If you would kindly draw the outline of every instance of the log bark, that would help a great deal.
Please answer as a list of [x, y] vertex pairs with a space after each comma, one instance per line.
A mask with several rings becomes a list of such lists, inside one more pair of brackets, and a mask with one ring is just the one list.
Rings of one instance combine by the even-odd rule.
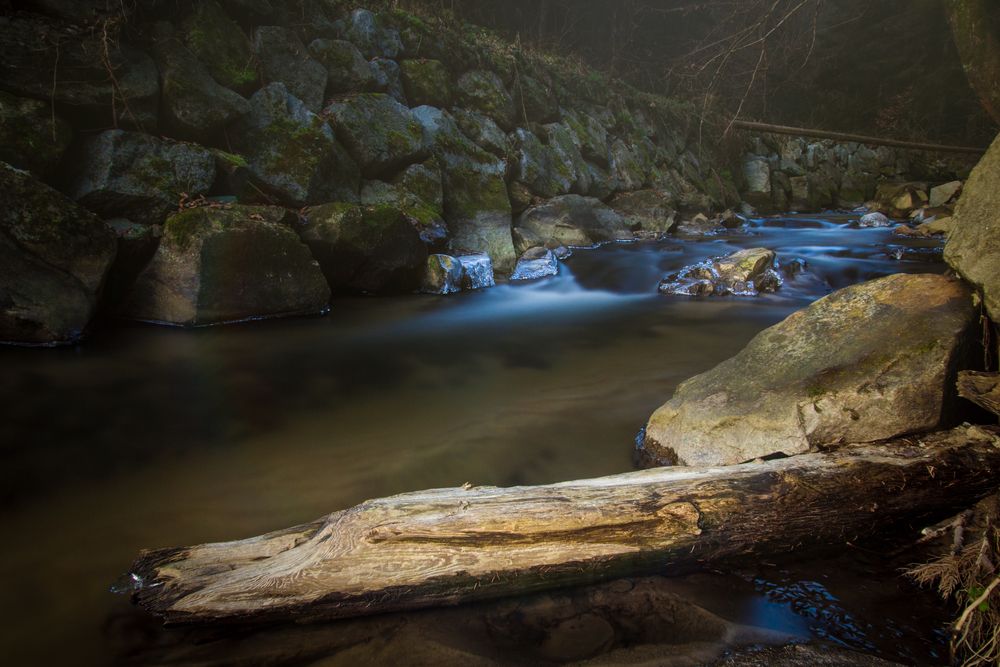
[[963, 371], [958, 374], [957, 387], [960, 396], [991, 412], [996, 415], [1000, 415], [1000, 373], [993, 372], [989, 373], [985, 372]]
[[959, 153], [982, 155], [986, 152], [988, 148], [960, 146], [889, 139], [856, 134], [771, 124], [753, 121], [733, 120], [733, 127], [737, 129], [754, 132], [763, 132], [832, 140], [846, 142], [852, 142], [934, 152]]
[[950, 432], [720, 468], [664, 468], [544, 486], [511, 488], [469, 487], [418, 492], [370, 501], [301, 526], [247, 540], [147, 552], [133, 564], [134, 600], [171, 623], [208, 622], [314, 621], [442, 605], [519, 594], [640, 573], [674, 574], [734, 559], [828, 547], [904, 526], [917, 528], [967, 507], [996, 488], [1000, 470], [999, 430], [968, 426]]

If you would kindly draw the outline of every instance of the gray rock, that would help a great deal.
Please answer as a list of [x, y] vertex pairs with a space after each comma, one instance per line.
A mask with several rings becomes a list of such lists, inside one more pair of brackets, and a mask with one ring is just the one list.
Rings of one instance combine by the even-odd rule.
[[749, 156], [743, 163], [743, 173], [746, 186], [743, 197], [751, 206], [763, 211], [769, 211], [772, 207], [772, 190], [770, 166], [766, 159], [756, 156]]
[[482, 113], [491, 118], [502, 128], [509, 131], [516, 125], [517, 109], [513, 99], [500, 78], [494, 72], [481, 70], [473, 70], [462, 75], [457, 82], [457, 101], [459, 105]]
[[262, 26], [254, 31], [253, 49], [261, 68], [265, 80], [271, 82], [280, 82], [311, 111], [317, 112], [322, 108], [328, 75], [324, 66], [309, 56], [309, 52], [294, 32], [286, 28], [278, 26]]
[[756, 336], [740, 353], [711, 370], [681, 384], [670, 401], [654, 412], [646, 428], [644, 455], [659, 464], [729, 465], [777, 453], [792, 455], [834, 444], [875, 441], [943, 427], [955, 405], [954, 372], [961, 364], [977, 314], [969, 291], [961, 282], [937, 275], [894, 275], [837, 291]]
[[302, 235], [321, 265], [329, 283], [335, 292], [389, 293], [413, 291], [418, 288], [427, 262], [427, 250], [416, 229], [404, 212], [393, 206], [362, 206], [339, 203], [317, 206], [308, 212], [308, 225]]
[[484, 289], [495, 286], [494, 271], [493, 264], [490, 256], [484, 253], [462, 255], [457, 258], [463, 269], [462, 289], [470, 290]]
[[578, 146], [585, 159], [596, 164], [600, 167], [605, 168], [609, 167], [609, 155], [607, 131], [604, 125], [591, 115], [577, 110], [571, 110], [563, 112], [564, 121], [573, 133]]
[[429, 245], [440, 245], [448, 238], [448, 230], [440, 209], [430, 204], [415, 194], [398, 185], [375, 180], [365, 182], [361, 192], [361, 203], [366, 206], [390, 206], [400, 210], [418, 231], [422, 241]]
[[162, 124], [174, 137], [207, 143], [220, 142], [223, 138], [222, 130], [232, 122], [249, 112], [249, 103], [236, 92], [217, 83], [208, 70], [179, 39], [175, 37], [169, 24], [162, 22], [156, 25], [153, 51], [160, 73], [162, 84]]
[[691, 217], [686, 217], [676, 226], [674, 230], [678, 235], [694, 237], [715, 235], [725, 230], [719, 219], [711, 218], [701, 213]]
[[665, 278], [659, 285], [659, 292], [663, 294], [693, 296], [756, 296], [762, 292], [775, 292], [783, 283], [776, 270], [776, 257], [774, 252], [765, 248], [752, 248], [738, 251], [729, 255], [709, 260], [687, 267]]
[[514, 271], [510, 277], [511, 281], [532, 280], [558, 275], [558, 261], [553, 251], [543, 247], [536, 247], [525, 252], [519, 260]]
[[94, 314], [106, 275], [115, 255], [115, 237], [98, 218], [61, 194], [31, 177], [28, 173], [0, 162], [0, 198], [5, 204], [0, 210], [0, 342], [34, 345], [51, 345], [73, 343], [84, 334]]
[[422, 126], [409, 109], [387, 95], [378, 93], [364, 93], [354, 95], [331, 104], [325, 111], [338, 137], [361, 168], [363, 174], [370, 179], [395, 172], [408, 165], [422, 161], [429, 156], [429, 143]]
[[441, 61], [430, 59], [411, 59], [400, 62], [401, 76], [407, 99], [413, 106], [429, 105], [445, 108], [451, 106], [452, 96], [450, 73]]
[[399, 32], [392, 28], [383, 26], [378, 16], [366, 9], [357, 9], [350, 14], [347, 20], [346, 38], [357, 46], [366, 58], [381, 58], [394, 59], [403, 51], [403, 45]]
[[425, 162], [408, 166], [393, 179], [393, 183], [407, 192], [419, 198], [438, 213], [443, 215], [444, 207], [444, 197], [441, 171], [440, 166], [436, 158], [431, 158]]
[[372, 69], [374, 81], [374, 90], [388, 95], [403, 105], [409, 106], [402, 80], [401, 69], [396, 61], [383, 58], [377, 58], [372, 60], [370, 64]]
[[577, 145], [573, 134], [567, 125], [560, 123], [552, 123], [544, 126], [546, 141], [549, 154], [551, 167], [554, 173], [558, 175], [559, 181], [569, 183], [569, 191], [584, 196], [588, 195], [592, 187], [591, 172]]
[[240, 124], [233, 136], [239, 148], [245, 155], [251, 171], [276, 197], [292, 206], [302, 206], [335, 201], [357, 202], [360, 185], [360, 169], [346, 150], [336, 139], [333, 131], [326, 121], [310, 111], [280, 83], [273, 83], [261, 89], [250, 100], [251, 112]]
[[862, 228], [879, 228], [892, 226], [892, 221], [882, 213], [878, 212], [872, 212], [861, 217], [858, 224]]
[[482, 148], [496, 156], [503, 158], [507, 156], [510, 150], [510, 144], [507, 136], [493, 120], [487, 116], [478, 112], [455, 108], [453, 114], [458, 126], [467, 137]]
[[108, 130], [85, 142], [70, 190], [71, 195], [84, 206], [106, 218], [124, 217], [145, 224], [160, 224], [170, 212], [176, 210], [182, 194], [194, 196], [208, 192], [214, 181], [216, 172], [215, 159], [208, 150], [191, 144], [163, 140], [144, 134], [120, 130]]
[[576, 179], [573, 173], [560, 170], [555, 163], [554, 157], [548, 147], [543, 144], [533, 132], [523, 128], [518, 128], [510, 136], [511, 153], [513, 162], [511, 166], [511, 176], [514, 181], [524, 184], [533, 194], [546, 199], [569, 193]]
[[610, 172], [617, 185], [616, 189], [623, 191], [633, 191], [642, 189], [645, 185], [646, 179], [646, 173], [643, 162], [635, 146], [618, 139], [610, 147]]
[[16, 97], [0, 91], [0, 160], [20, 169], [29, 170], [38, 178], [44, 179], [52, 174], [59, 165], [73, 137], [73, 133], [67, 122], [60, 117], [52, 115], [51, 105], [39, 100]]
[[952, 200], [961, 192], [962, 186], [962, 181], [954, 181], [931, 188], [929, 196], [929, 207], [938, 207], [943, 206]]
[[258, 80], [250, 41], [240, 27], [215, 0], [203, 0], [192, 4], [192, 10], [179, 27], [179, 37], [193, 56], [206, 67], [216, 82], [243, 95], [250, 95], [257, 86]]
[[295, 232], [283, 223], [288, 213], [277, 207], [230, 206], [191, 208], [171, 216], [164, 226], [163, 237], [153, 259], [139, 277], [123, 310], [124, 315], [136, 320], [184, 326], [199, 326], [271, 317], [322, 313], [328, 308], [330, 290], [317, 263]]
[[633, 236], [625, 219], [599, 200], [575, 195], [565, 195], [528, 209], [519, 218], [516, 225], [519, 232], [536, 240], [536, 246], [552, 242], [558, 245], [573, 246], [589, 246], [602, 242], [616, 240], [631, 240]]
[[319, 38], [309, 44], [309, 54], [327, 70], [327, 93], [331, 95], [364, 92], [373, 88], [376, 84], [372, 66], [363, 56], [356, 46], [349, 41]]
[[427, 265], [421, 282], [420, 291], [424, 293], [444, 295], [461, 291], [465, 272], [463, 266], [459, 260], [448, 255], [435, 254], [428, 257]]
[[610, 201], [609, 205], [633, 227], [646, 231], [668, 233], [673, 230], [677, 223], [676, 201], [674, 196], [668, 191], [660, 189], [652, 189], [620, 194]]
[[1000, 237], [997, 233], [998, 212], [1000, 212], [1000, 137], [997, 138], [973, 171], [966, 183], [955, 210], [953, 229], [944, 251], [944, 260], [965, 279], [982, 293], [988, 314], [994, 322], [1000, 322]]

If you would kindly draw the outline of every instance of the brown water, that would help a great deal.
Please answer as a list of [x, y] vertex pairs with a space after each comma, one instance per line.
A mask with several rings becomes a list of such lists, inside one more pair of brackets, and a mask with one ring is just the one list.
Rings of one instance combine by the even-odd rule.
[[[240, 538], [296, 524], [372, 497], [441, 486], [537, 484], [628, 471], [634, 434], [681, 381], [733, 355], [755, 334], [836, 287], [895, 272], [940, 272], [934, 243], [899, 240], [885, 230], [848, 229], [845, 216], [775, 220], [711, 239], [622, 244], [575, 252], [555, 278], [444, 297], [337, 299], [329, 316], [189, 331], [108, 323], [81, 347], [63, 350], [0, 349], [0, 437], [3, 549], [0, 553], [0, 652], [14, 664], [105, 664], [133, 660], [157, 644], [187, 642], [182, 634], [163, 633], [108, 590], [140, 549]], [[888, 571], [864, 565], [848, 579], [803, 587], [803, 572], [710, 576], [685, 590], [693, 599], [735, 621], [809, 637], [824, 637], [916, 661], [934, 661], [942, 639], [929, 633], [940, 620]], [[757, 245], [775, 248], [783, 261], [804, 257], [811, 267], [772, 296], [687, 301], [655, 294], [658, 279], [693, 261]], [[866, 576], [872, 589], [849, 609], [826, 613], [847, 589]], [[856, 620], [854, 612], [882, 614], [887, 603], [904, 619]], [[886, 244], [911, 248], [900, 260]], [[221, 657], [198, 653], [187, 665]]]

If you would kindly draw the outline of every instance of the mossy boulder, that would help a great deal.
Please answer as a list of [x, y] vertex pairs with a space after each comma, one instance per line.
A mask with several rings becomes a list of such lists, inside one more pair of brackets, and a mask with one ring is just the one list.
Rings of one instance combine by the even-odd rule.
[[771, 169], [767, 159], [756, 155], [750, 155], [743, 161], [743, 180], [745, 184], [743, 196], [746, 201], [760, 211], [765, 212], [772, 210], [772, 188]]
[[577, 195], [563, 195], [526, 210], [516, 222], [516, 229], [520, 236], [534, 241], [531, 245], [589, 246], [606, 241], [633, 239], [627, 220], [599, 200]]
[[198, 326], [273, 317], [322, 313], [327, 309], [330, 291], [318, 264], [293, 230], [285, 223], [287, 212], [279, 207], [237, 206], [199, 207], [174, 214], [166, 221], [161, 241], [153, 258], [140, 275], [122, 310], [122, 315], [136, 320], [183, 326]]
[[433, 146], [434, 153], [441, 167], [444, 187], [444, 213], [451, 237], [451, 247], [458, 253], [487, 253], [497, 271], [508, 272], [513, 269], [516, 260], [511, 233], [511, 207], [505, 179], [506, 162], [480, 148], [466, 137], [448, 113], [434, 107], [425, 106], [414, 109], [414, 113], [423, 126]]
[[517, 108], [511, 95], [506, 88], [498, 75], [491, 71], [479, 70], [472, 70], [462, 75], [457, 81], [457, 101], [459, 105], [482, 113], [491, 118], [502, 128], [507, 131], [512, 130], [517, 123]]
[[408, 165], [422, 161], [429, 156], [429, 145], [422, 126], [409, 109], [387, 95], [378, 93], [361, 93], [335, 102], [324, 110], [338, 137], [358, 164], [366, 177], [374, 178], [395, 172]]
[[936, 275], [907, 275], [899, 274], [839, 290], [759, 334], [738, 355], [680, 385], [671, 399], [653, 414], [646, 428], [642, 454], [650, 464], [729, 465], [779, 453], [791, 455], [842, 443], [869, 442], [946, 427], [956, 407], [955, 372], [974, 356], [972, 327], [979, 321], [970, 291], [959, 281]]
[[0, 91], [0, 160], [20, 169], [31, 171], [36, 177], [44, 179], [52, 174], [58, 166], [73, 137], [73, 133], [67, 122], [60, 117], [53, 116], [50, 105], [38, 100], [17, 97]]
[[421, 282], [420, 289], [421, 293], [444, 295], [461, 291], [465, 272], [462, 263], [457, 259], [451, 256], [442, 254], [435, 254], [428, 257], [425, 270]]
[[515, 78], [512, 88], [515, 107], [521, 113], [519, 120], [544, 124], [558, 121], [560, 117], [559, 104], [551, 84], [529, 75], [522, 75]]
[[575, 137], [567, 125], [560, 123], [554, 123], [543, 126], [553, 172], [562, 180], [568, 181], [570, 191], [577, 194], [588, 195], [591, 189], [591, 173], [575, 141]]
[[364, 8], [355, 10], [348, 16], [345, 35], [347, 39], [356, 45], [367, 58], [380, 58], [395, 59], [403, 49], [403, 44], [398, 31], [384, 24], [380, 17]]
[[360, 169], [349, 153], [337, 140], [329, 124], [306, 107], [303, 102], [288, 92], [283, 84], [273, 83], [261, 89], [250, 99], [251, 111], [233, 134], [237, 147], [245, 157], [251, 171], [267, 188], [270, 193], [289, 205], [300, 206], [335, 201], [357, 202], [360, 185]]
[[192, 11], [180, 25], [179, 38], [195, 58], [205, 66], [212, 77], [218, 84], [244, 95], [250, 94], [257, 87], [258, 79], [251, 42], [243, 31], [216, 0], [207, 0], [192, 3]]
[[311, 111], [317, 112], [322, 108], [328, 76], [325, 67], [311, 57], [299, 38], [292, 30], [279, 26], [261, 26], [254, 31], [253, 49], [265, 80], [269, 82], [280, 82]]
[[153, 53], [160, 71], [162, 86], [162, 126], [175, 137], [208, 143], [221, 141], [224, 136], [222, 130], [235, 120], [249, 112], [249, 103], [234, 91], [217, 83], [208, 70], [174, 34], [171, 25], [161, 21], [155, 26]]
[[397, 207], [383, 205], [369, 206], [335, 203], [312, 208], [307, 214], [308, 223], [302, 234], [303, 240], [308, 244], [319, 261], [330, 285], [335, 292], [389, 293], [413, 291], [419, 286], [428, 255], [426, 247], [407, 215]]
[[640, 190], [645, 186], [647, 174], [644, 166], [642, 157], [634, 144], [629, 144], [619, 138], [613, 142], [609, 150], [610, 166], [610, 173], [619, 191], [629, 191]]
[[422, 163], [410, 165], [396, 176], [392, 182], [403, 190], [416, 196], [440, 214], [444, 212], [444, 196], [441, 169], [438, 160], [433, 157]]
[[616, 195], [609, 203], [612, 209], [624, 218], [629, 226], [635, 229], [663, 233], [669, 233], [677, 224], [676, 198], [670, 191], [661, 189], [649, 189]]
[[575, 141], [585, 159], [605, 169], [609, 166], [609, 152], [607, 131], [604, 125], [592, 115], [576, 110], [569, 110], [563, 113], [563, 121], [573, 133]]
[[660, 282], [658, 290], [661, 294], [691, 296], [725, 296], [729, 295], [751, 297], [764, 292], [775, 292], [782, 284], [782, 280], [776, 269], [776, 254], [772, 250], [765, 248], [749, 248], [692, 265], [668, 276]]
[[73, 343], [84, 334], [95, 312], [107, 272], [115, 256], [115, 238], [99, 218], [25, 172], [0, 161], [0, 199], [5, 203], [0, 212], [0, 342], [34, 345], [51, 345]]
[[972, 172], [964, 187], [953, 216], [953, 229], [944, 251], [945, 261], [965, 279], [981, 291], [988, 314], [994, 322], [1000, 322], [1000, 137], [998, 137]]
[[328, 75], [326, 93], [330, 95], [365, 92], [372, 89], [375, 84], [375, 77], [371, 65], [363, 56], [356, 46], [348, 41], [319, 38], [309, 44], [309, 53], [314, 59], [325, 67]]
[[510, 151], [510, 143], [507, 135], [497, 124], [494, 120], [481, 113], [459, 108], [454, 108], [452, 113], [459, 127], [466, 136], [481, 148], [500, 158], [506, 158]]
[[[157, 67], [149, 55], [132, 47], [113, 41], [105, 48], [98, 30], [82, 30], [62, 33], [55, 39], [50, 21], [38, 20], [25, 12], [11, 15], [9, 11], [0, 18], [0, 88], [12, 94], [47, 101], [76, 128], [91, 130], [110, 127], [127, 127], [154, 131], [158, 122], [160, 88]], [[108, 65], [116, 72], [114, 82], [108, 77]]]
[[406, 96], [402, 81], [401, 68], [396, 61], [385, 58], [375, 58], [370, 63], [374, 78], [373, 91], [386, 94], [405, 106], [409, 106], [409, 102]]
[[452, 95], [450, 73], [441, 61], [429, 59], [411, 59], [400, 62], [402, 82], [409, 102], [414, 106], [427, 105], [442, 107], [451, 107]]
[[361, 203], [366, 206], [391, 206], [401, 211], [418, 231], [422, 241], [431, 246], [442, 245], [447, 238], [448, 230], [440, 209], [422, 199], [417, 195], [398, 185], [375, 180], [365, 182], [361, 191]]
[[144, 134], [121, 130], [108, 130], [86, 141], [76, 165], [76, 174], [69, 189], [72, 196], [82, 205], [106, 218], [124, 217], [144, 224], [160, 224], [171, 211], [176, 210], [182, 194], [194, 196], [208, 192], [216, 178], [215, 159], [209, 151], [196, 145], [160, 139]]
[[525, 185], [533, 194], [546, 199], [569, 193], [576, 180], [571, 167], [569, 172], [558, 169], [552, 152], [533, 132], [524, 128], [518, 128], [509, 135], [511, 151], [511, 180]]

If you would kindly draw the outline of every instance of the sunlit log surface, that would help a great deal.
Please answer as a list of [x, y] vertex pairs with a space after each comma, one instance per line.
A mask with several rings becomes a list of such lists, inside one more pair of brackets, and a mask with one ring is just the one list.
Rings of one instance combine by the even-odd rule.
[[716, 468], [664, 468], [538, 487], [467, 487], [419, 492], [370, 501], [301, 526], [246, 540], [142, 553], [132, 570], [138, 604], [172, 622], [251, 622], [281, 620], [311, 621], [451, 604], [590, 582], [637, 572], [677, 573], [738, 558], [834, 546], [889, 530], [915, 528], [972, 503], [995, 489], [1000, 469], [999, 430], [965, 427], [948, 432], [771, 461]]

